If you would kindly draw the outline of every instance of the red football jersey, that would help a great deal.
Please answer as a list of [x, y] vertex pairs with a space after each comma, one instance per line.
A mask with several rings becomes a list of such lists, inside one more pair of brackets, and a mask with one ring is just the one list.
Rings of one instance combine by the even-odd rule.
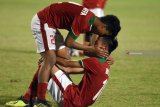
[[43, 24], [47, 23], [49, 26], [50, 27], [56, 28], [69, 30], [70, 35], [75, 39], [77, 38], [80, 33], [84, 33], [90, 31], [95, 18], [95, 15], [86, 8], [80, 5], [74, 3], [68, 2], [61, 2], [63, 3], [58, 3], [52, 4], [49, 6], [38, 12], [37, 14], [40, 20], [41, 24]]
[[81, 61], [82, 63], [83, 68], [84, 66], [84, 75], [82, 80], [79, 85], [80, 96], [81, 96], [83, 104], [84, 107], [93, 104], [104, 88], [107, 82], [107, 81], [109, 78], [108, 71], [109, 73], [109, 66], [106, 60], [107, 59], [101, 59], [94, 57], [90, 57], [92, 58], [88, 58]]
[[89, 9], [98, 8], [102, 8], [103, 9], [104, 8], [107, 1], [108, 0], [83, 0], [82, 4], [84, 5], [82, 6], [89, 8]]

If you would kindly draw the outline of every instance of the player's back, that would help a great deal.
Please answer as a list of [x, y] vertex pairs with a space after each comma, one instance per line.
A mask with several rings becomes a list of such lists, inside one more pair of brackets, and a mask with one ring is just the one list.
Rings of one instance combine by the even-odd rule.
[[50, 26], [56, 28], [64, 29], [68, 29], [68, 26], [71, 25], [75, 17], [78, 17], [76, 16], [80, 15], [81, 11], [82, 11], [83, 7], [75, 3], [69, 2], [61, 2], [63, 3], [58, 3], [52, 4], [49, 6], [38, 12], [38, 17], [43, 21], [48, 23], [49, 25]]

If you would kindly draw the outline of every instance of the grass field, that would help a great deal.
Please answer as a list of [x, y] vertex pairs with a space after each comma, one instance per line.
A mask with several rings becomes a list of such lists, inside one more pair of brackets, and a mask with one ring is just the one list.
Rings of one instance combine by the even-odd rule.
[[[102, 94], [98, 99], [91, 107], [160, 107], [160, 0], [141, 0], [137, 1], [133, 0], [109, 0], [108, 4], [105, 9], [105, 14], [115, 14], [120, 18], [121, 22], [122, 30], [118, 36], [119, 42], [119, 47], [113, 54], [115, 60], [115, 64], [111, 67], [110, 78], [109, 82], [106, 87]], [[31, 79], [33, 74], [37, 67], [37, 59], [40, 57], [36, 54], [34, 40], [31, 33], [30, 26], [31, 19], [34, 14], [39, 10], [51, 3], [65, 0], [10, 0], [0, 0], [0, 107], [4, 107], [5, 102], [12, 100], [14, 100], [25, 92]], [[131, 51], [143, 52], [143, 55], [127, 55], [126, 52]], [[81, 79], [81, 75], [76, 76], [72, 76], [73, 80], [77, 83]], [[82, 2], [79, 0], [71, 0], [80, 3]], [[66, 35], [67, 31], [62, 31], [63, 34]], [[51, 99], [48, 95], [47, 97], [51, 102]], [[77, 40], [82, 41], [82, 37]]]

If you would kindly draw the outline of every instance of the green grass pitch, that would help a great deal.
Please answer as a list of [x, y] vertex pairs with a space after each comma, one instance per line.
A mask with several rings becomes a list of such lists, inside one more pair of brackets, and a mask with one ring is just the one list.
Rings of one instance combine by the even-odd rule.
[[[110, 79], [105, 89], [102, 94], [98, 99], [91, 107], [160, 107], [160, 0], [110, 0], [109, 1], [105, 9], [105, 14], [115, 14], [120, 18], [121, 22], [122, 29], [118, 36], [119, 44], [119, 48], [112, 54], [115, 60], [115, 64], [111, 67], [110, 74]], [[37, 60], [39, 57], [36, 53], [35, 45], [30, 28], [31, 19], [34, 14], [39, 10], [51, 3], [66, 0], [0, 0], [0, 107], [4, 107], [4, 105], [7, 101], [14, 100], [21, 95], [23, 95], [27, 88], [37, 67]], [[143, 52], [143, 55], [127, 55], [126, 52], [131, 51]], [[73, 80], [77, 83], [81, 79], [81, 75], [74, 76], [72, 75]], [[81, 4], [81, 0], [69, 0], [77, 2]], [[66, 31], [62, 31], [64, 37], [67, 33]], [[52, 101], [48, 94], [47, 96], [48, 100]], [[82, 42], [82, 37], [77, 40]], [[53, 105], [56, 106], [56, 105], [53, 101]]]

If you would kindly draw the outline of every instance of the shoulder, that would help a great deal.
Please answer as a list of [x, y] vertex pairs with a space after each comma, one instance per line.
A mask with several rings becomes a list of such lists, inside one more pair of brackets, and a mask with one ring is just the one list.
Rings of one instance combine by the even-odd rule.
[[88, 58], [82, 60], [83, 67], [87, 67], [85, 66], [92, 67], [98, 67], [96, 68], [101, 67], [103, 67], [101, 68], [105, 67], [109, 68], [109, 65], [106, 59], [99, 58], [95, 57], [92, 57]]
[[94, 57], [89, 57], [91, 58], [86, 58], [82, 60], [83, 66], [88, 65], [93, 65], [98, 62], [98, 58]]

